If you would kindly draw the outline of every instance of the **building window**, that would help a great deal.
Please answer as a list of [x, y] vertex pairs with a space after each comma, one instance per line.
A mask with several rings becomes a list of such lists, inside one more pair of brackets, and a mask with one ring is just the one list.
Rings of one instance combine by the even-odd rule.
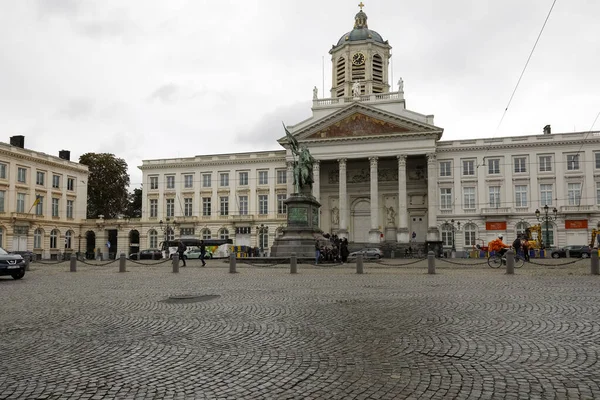
[[545, 222], [541, 224], [542, 238], [543, 242], [546, 247], [552, 247], [555, 245], [554, 242], [554, 228], [552, 224], [547, 222]]
[[20, 213], [24, 213], [25, 211], [25, 200], [26, 194], [24, 193], [17, 193], [17, 203], [16, 212]]
[[544, 156], [540, 156], [539, 159], [539, 172], [551, 172], [552, 170], [552, 156], [548, 155]]
[[52, 217], [59, 217], [59, 199], [57, 198], [52, 198]]
[[228, 229], [224, 228], [222, 229], [221, 229], [219, 233], [219, 237], [220, 239], [225, 240], [229, 239], [229, 233]]
[[261, 185], [267, 185], [268, 183], [268, 171], [258, 171], [258, 176], [259, 180], [258, 184]]
[[500, 207], [501, 202], [500, 201], [500, 186], [492, 186], [490, 187], [489, 188], [489, 207], [493, 208], [497, 208]]
[[175, 187], [175, 176], [171, 175], [167, 176], [166, 177], [166, 188], [169, 189], [174, 189]]
[[158, 247], [158, 235], [156, 230], [153, 229], [148, 232], [149, 240], [149, 247], [153, 249], [159, 248]]
[[500, 174], [500, 160], [498, 159], [489, 159], [487, 160], [488, 166], [488, 174]]
[[465, 241], [464, 245], [467, 246], [474, 246], [476, 245], [476, 241], [477, 229], [475, 224], [469, 223], [464, 226], [464, 241]]
[[268, 214], [268, 195], [260, 195], [258, 196], [259, 208], [259, 213], [260, 215], [264, 215]]
[[211, 198], [209, 197], [203, 197], [202, 200], [202, 208], [203, 212], [202, 215], [205, 216], [210, 216], [211, 214]]
[[235, 230], [236, 235], [247, 235], [251, 234], [251, 227], [236, 227]]
[[69, 231], [66, 232], [65, 237], [65, 248], [72, 249], [72, 242], [73, 232], [69, 230]]
[[167, 241], [171, 241], [175, 239], [175, 233], [173, 228], [170, 228], [166, 230], [166, 239]]
[[158, 214], [158, 200], [156, 199], [151, 199], [150, 202], [150, 217], [153, 218], [157, 218]]
[[242, 215], [248, 215], [248, 196], [239, 196], [239, 214]]
[[220, 173], [220, 186], [223, 187], [228, 187], [229, 185], [229, 173]]
[[211, 187], [211, 174], [202, 174], [202, 186], [205, 187]]
[[66, 217], [72, 219], [73, 217], [73, 213], [74, 201], [72, 200], [67, 200], [66, 207]]
[[452, 176], [451, 163], [450, 161], [444, 161], [439, 163], [440, 175], [440, 177], [450, 177]]
[[50, 234], [50, 248], [53, 249], [57, 249], [59, 233], [57, 229], [53, 229]]
[[595, 169], [600, 169], [600, 152], [596, 152], [595, 154], [594, 152], [595, 160]]
[[36, 185], [44, 186], [45, 177], [45, 173], [40, 171], [37, 171], [36, 174]]
[[174, 217], [175, 205], [175, 200], [173, 199], [166, 199], [166, 216], [167, 218], [171, 218]]
[[220, 214], [221, 216], [225, 216], [229, 215], [229, 197], [227, 196], [221, 196], [220, 199]]
[[448, 224], [443, 224], [442, 227], [441, 231], [443, 246], [448, 247], [452, 246], [453, 238], [453, 236], [452, 225]]
[[60, 188], [60, 175], [53, 175], [52, 182], [52, 187], [58, 189]]
[[257, 232], [258, 237], [258, 241], [259, 247], [261, 251], [268, 248], [268, 227], [260, 227], [258, 233]]
[[189, 174], [185, 174], [184, 176], [183, 174], [184, 188], [192, 188], [193, 186], [193, 175]]
[[286, 184], [287, 182], [287, 170], [277, 170], [277, 184]]
[[473, 187], [467, 187], [463, 188], [463, 209], [474, 209], [476, 208], [475, 201], [475, 188]]
[[42, 230], [38, 228], [34, 232], [34, 248], [36, 249], [40, 249], [42, 248], [42, 244], [43, 234]]
[[244, 172], [246, 171], [242, 172], [239, 172], [239, 186], [247, 186], [248, 184], [248, 172]]
[[68, 178], [67, 183], [67, 190], [70, 191], [74, 191], [75, 189], [75, 178]]
[[0, 190], [0, 212], [5, 212], [5, 203], [6, 191], [2, 190], [1, 192]]
[[553, 190], [553, 185], [551, 184], [540, 184], [540, 203], [541, 205], [545, 205], [552, 206]]
[[440, 189], [441, 193], [440, 195], [441, 199], [440, 204], [440, 208], [444, 210], [447, 210], [452, 208], [452, 189], [450, 188], [442, 188]]
[[33, 202], [36, 203], [35, 210], [35, 214], [40, 216], [43, 215], [44, 197], [40, 195], [36, 195], [36, 200]]
[[193, 199], [191, 198], [184, 198], [184, 216], [189, 217], [193, 215]]
[[567, 155], [567, 170], [572, 171], [579, 170], [580, 166], [579, 165], [579, 154], [569, 154], [571, 155]]
[[580, 206], [581, 196], [581, 183], [568, 183], [567, 189], [568, 193], [568, 205]]
[[193, 237], [195, 232], [195, 229], [193, 228], [181, 228], [180, 231], [180, 236], [182, 237], [184, 236], [189, 237]]
[[19, 167], [18, 169], [17, 180], [20, 183], [26, 183], [26, 178], [27, 170], [24, 168]]
[[474, 160], [464, 160], [463, 163], [463, 175], [466, 176], [474, 176], [475, 174], [475, 169]]
[[286, 200], [287, 196], [286, 194], [277, 194], [277, 213], [280, 214], [286, 214], [287, 212], [287, 205], [283, 202]]
[[211, 231], [208, 229], [206, 228], [201, 231], [201, 238], [205, 240], [207, 239], [211, 239]]
[[518, 207], [528, 207], [527, 192], [527, 185], [515, 185], [515, 206]]
[[526, 165], [526, 157], [518, 157], [514, 158], [514, 172], [517, 173], [525, 173], [527, 172]]
[[2, 163], [0, 163], [0, 179], [6, 179], [7, 173], [7, 165]]
[[525, 234], [527, 229], [529, 226], [530, 225], [526, 222], [522, 221], [522, 222], [517, 223], [515, 229], [516, 227], [516, 234], [517, 236]]
[[159, 183], [158, 176], [151, 176], [150, 179], [150, 190], [157, 190], [158, 188]]
[[[599, 205], [600, 205], [600, 182], [597, 182], [596, 185], [596, 204]], [[1, 198], [0, 200], [1, 202]]]

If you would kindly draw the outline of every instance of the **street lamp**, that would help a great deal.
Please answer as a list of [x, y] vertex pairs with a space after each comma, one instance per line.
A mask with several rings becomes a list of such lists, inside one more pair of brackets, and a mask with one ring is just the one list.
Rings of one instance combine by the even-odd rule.
[[542, 250], [546, 248], [546, 243], [549, 243], [549, 222], [557, 220], [557, 214], [558, 210], [554, 207], [552, 211], [553, 215], [549, 215], [549, 208], [547, 204], [543, 208], [544, 214], [542, 217], [539, 209], [536, 209], [535, 214], [538, 221], [545, 223], [545, 231], [546, 235], [545, 241], [542, 241], [541, 246]]
[[452, 252], [456, 252], [455, 241], [455, 233], [458, 231], [460, 231], [460, 225], [461, 225], [460, 221], [457, 221], [457, 225], [455, 229], [455, 220], [453, 219], [451, 220], [452, 232]]
[[[170, 239], [171, 226], [169, 224], [169, 218], [166, 218], [166, 223], [163, 229], [163, 221], [161, 220], [159, 221], [159, 225], [163, 231], [164, 235], [163, 249], [164, 247], [166, 251], [167, 249], [168, 251], [169, 244], [168, 243]], [[174, 220], [173, 222], [174, 226], [176, 223]]]

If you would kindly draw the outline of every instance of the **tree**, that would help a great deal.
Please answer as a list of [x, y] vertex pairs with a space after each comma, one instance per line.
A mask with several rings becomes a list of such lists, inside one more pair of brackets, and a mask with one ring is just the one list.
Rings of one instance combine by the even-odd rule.
[[126, 213], [126, 216], [130, 218], [141, 218], [142, 212], [142, 188], [137, 188], [131, 193], [129, 193], [128, 205]]
[[124, 159], [118, 158], [112, 154], [106, 153], [86, 153], [80, 156], [79, 163], [89, 166], [88, 189], [87, 214], [87, 219], [96, 219], [99, 215], [103, 215], [107, 219], [112, 219], [124, 214], [127, 209], [128, 203], [128, 192], [127, 188], [130, 182], [130, 178], [127, 172], [127, 164]]

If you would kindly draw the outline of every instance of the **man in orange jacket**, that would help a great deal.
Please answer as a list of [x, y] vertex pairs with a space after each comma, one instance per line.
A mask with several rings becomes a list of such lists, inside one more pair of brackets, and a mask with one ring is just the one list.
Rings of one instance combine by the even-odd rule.
[[501, 256], [503, 256], [510, 246], [503, 243], [503, 236], [499, 235], [497, 239], [495, 239], [488, 243], [488, 251], [492, 252], [493, 251], [497, 253]]

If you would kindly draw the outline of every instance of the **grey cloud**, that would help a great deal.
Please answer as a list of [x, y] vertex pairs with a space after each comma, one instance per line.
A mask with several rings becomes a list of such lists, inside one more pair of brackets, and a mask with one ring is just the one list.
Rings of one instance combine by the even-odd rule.
[[54, 15], [73, 16], [77, 14], [80, 10], [81, 4], [83, 2], [76, 0], [37, 0], [38, 11], [42, 15]]
[[150, 96], [150, 100], [158, 100], [166, 104], [172, 104], [178, 100], [178, 94], [180, 90], [179, 86], [173, 83], [169, 83], [161, 86], [154, 91]]
[[125, 35], [129, 30], [129, 22], [122, 20], [105, 20], [101, 21], [81, 22], [75, 26], [75, 30], [82, 34], [92, 38], [107, 37], [117, 37]]
[[66, 106], [59, 111], [59, 115], [65, 116], [71, 119], [76, 119], [87, 116], [92, 114], [94, 110], [94, 100], [87, 98], [76, 98], [68, 102]]

